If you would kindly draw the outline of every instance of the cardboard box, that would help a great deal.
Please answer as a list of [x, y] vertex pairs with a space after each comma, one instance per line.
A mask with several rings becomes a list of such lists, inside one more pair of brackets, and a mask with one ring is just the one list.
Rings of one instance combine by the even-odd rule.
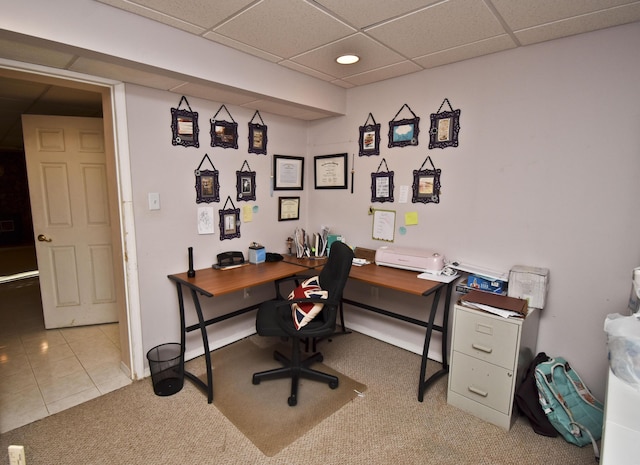
[[505, 281], [497, 280], [475, 274], [470, 274], [467, 279], [467, 286], [470, 288], [477, 289], [488, 292], [499, 294], [503, 292], [505, 287]]
[[545, 268], [541, 268], [525, 266], [514, 266], [510, 271], [509, 277], [508, 296], [527, 300], [529, 307], [540, 309], [544, 308], [546, 296], [548, 290], [549, 270]]

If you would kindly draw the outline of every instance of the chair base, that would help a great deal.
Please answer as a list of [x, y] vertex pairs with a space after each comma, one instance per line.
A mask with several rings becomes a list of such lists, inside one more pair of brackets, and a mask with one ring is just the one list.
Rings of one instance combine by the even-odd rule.
[[293, 406], [297, 405], [298, 386], [300, 378], [323, 382], [327, 383], [331, 389], [336, 389], [339, 384], [339, 379], [335, 376], [308, 368], [314, 363], [322, 362], [323, 358], [322, 353], [316, 353], [304, 360], [300, 361], [299, 340], [294, 339], [293, 343], [292, 360], [277, 351], [274, 352], [274, 359], [285, 365], [282, 367], [253, 374], [252, 382], [255, 386], [263, 380], [269, 380], [287, 378], [291, 378], [291, 393], [288, 399], [288, 405]]

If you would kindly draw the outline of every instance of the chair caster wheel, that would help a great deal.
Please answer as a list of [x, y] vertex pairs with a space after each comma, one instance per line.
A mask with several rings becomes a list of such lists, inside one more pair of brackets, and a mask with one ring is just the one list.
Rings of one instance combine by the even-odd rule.
[[316, 362], [321, 363], [323, 362], [323, 356], [322, 354], [318, 354], [315, 360]]
[[260, 379], [255, 376], [253, 376], [252, 380], [252, 384], [255, 385], [259, 385], [260, 383]]
[[288, 398], [288, 405], [292, 407], [297, 405], [297, 398], [296, 396], [292, 396]]
[[329, 387], [332, 389], [336, 389], [338, 387], [339, 383], [338, 381], [332, 381], [329, 383]]

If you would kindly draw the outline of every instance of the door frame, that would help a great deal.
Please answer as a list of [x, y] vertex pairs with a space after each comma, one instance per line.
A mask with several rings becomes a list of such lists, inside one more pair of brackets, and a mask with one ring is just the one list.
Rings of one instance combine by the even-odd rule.
[[142, 336], [137, 259], [130, 162], [130, 155], [128, 145], [128, 127], [126, 113], [125, 83], [80, 73], [0, 58], [0, 73], [5, 76], [26, 81], [43, 82], [58, 86], [79, 88], [102, 94], [102, 100], [106, 155], [110, 196], [117, 213], [112, 231], [112, 237], [116, 258], [113, 265], [117, 269], [115, 279], [119, 305], [120, 337], [122, 350], [121, 357], [121, 366], [132, 379], [142, 379], [144, 375], [144, 359]]

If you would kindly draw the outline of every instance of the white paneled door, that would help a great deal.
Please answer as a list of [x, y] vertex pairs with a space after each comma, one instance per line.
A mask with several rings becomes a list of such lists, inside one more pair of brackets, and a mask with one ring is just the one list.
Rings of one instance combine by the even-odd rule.
[[45, 325], [47, 329], [107, 323], [118, 321], [116, 302], [105, 158], [105, 150], [102, 118], [93, 118], [23, 115], [23, 129], [33, 223]]

